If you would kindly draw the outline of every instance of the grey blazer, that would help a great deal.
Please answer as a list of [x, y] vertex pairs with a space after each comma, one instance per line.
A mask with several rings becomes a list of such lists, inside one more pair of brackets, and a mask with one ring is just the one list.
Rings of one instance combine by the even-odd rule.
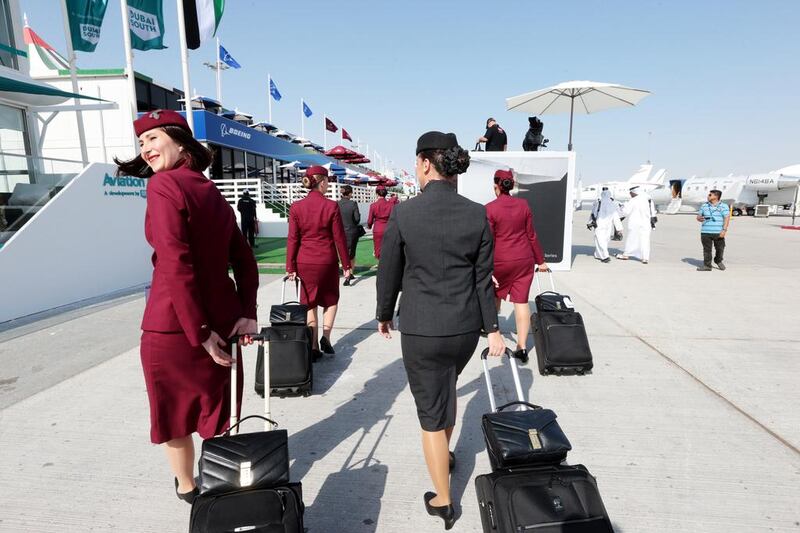
[[349, 235], [357, 233], [357, 228], [361, 221], [358, 205], [355, 201], [343, 199], [338, 201], [339, 206], [344, 227], [345, 233]]
[[493, 268], [493, 241], [484, 206], [471, 201], [458, 194], [453, 186], [444, 181], [432, 181], [427, 184], [422, 194], [396, 206], [392, 212], [384, 233], [377, 279], [377, 320], [384, 321], [392, 320], [399, 291], [403, 292], [399, 310], [401, 333], [425, 336], [450, 336], [482, 330], [489, 332], [498, 331], [498, 322], [492, 278]]

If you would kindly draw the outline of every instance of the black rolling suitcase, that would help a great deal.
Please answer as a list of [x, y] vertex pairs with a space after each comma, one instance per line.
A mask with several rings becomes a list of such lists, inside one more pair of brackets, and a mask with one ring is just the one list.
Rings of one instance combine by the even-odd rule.
[[[482, 429], [488, 454], [493, 472], [516, 467], [555, 464], [565, 460], [571, 448], [569, 441], [556, 420], [556, 414], [552, 411], [525, 401], [516, 361], [511, 351], [507, 349], [506, 353], [510, 363], [518, 400], [498, 407], [494, 397], [492, 383], [487, 360], [488, 348], [482, 352], [481, 357], [492, 411], [482, 416]], [[524, 410], [511, 410], [522, 406]]]
[[[303, 518], [304, 508], [301, 483], [289, 483], [288, 435], [285, 430], [272, 430], [276, 423], [271, 420], [269, 395], [264, 400], [264, 416], [254, 415], [238, 420], [236, 404], [238, 353], [241, 348], [237, 347], [233, 352], [231, 387], [231, 414], [230, 429], [221, 436], [204, 441], [198, 465], [200, 495], [196, 497], [192, 507], [189, 533], [229, 533], [237, 531], [249, 531], [265, 533], [303, 533]], [[239, 424], [249, 418], [259, 418], [265, 422], [264, 432], [238, 434]], [[255, 340], [268, 340], [274, 333], [265, 327], [259, 335], [253, 335]]]
[[[310, 396], [313, 386], [313, 369], [312, 330], [307, 325], [307, 307], [297, 301], [285, 302], [285, 290], [287, 278], [284, 278], [281, 298], [282, 304], [272, 306], [270, 313], [271, 329], [273, 333], [268, 342], [270, 353], [269, 381], [271, 386], [271, 395], [280, 397], [293, 396]], [[256, 364], [256, 376], [254, 388], [257, 394], [264, 396], [263, 366], [265, 346], [261, 345], [258, 349]], [[299, 301], [300, 282], [297, 278], [295, 285]]]
[[613, 533], [613, 528], [599, 493], [596, 480], [583, 465], [554, 465], [542, 467], [515, 469], [477, 476], [475, 483], [483, 531], [487, 533], [517, 533], [522, 532], [551, 533]]
[[536, 312], [531, 316], [532, 330], [540, 375], [570, 373], [583, 374], [591, 370], [593, 366], [592, 355], [582, 316], [576, 311], [569, 297], [556, 292], [551, 271], [550, 278], [552, 290], [543, 293], [537, 275], [536, 280], [539, 293], [535, 299]]

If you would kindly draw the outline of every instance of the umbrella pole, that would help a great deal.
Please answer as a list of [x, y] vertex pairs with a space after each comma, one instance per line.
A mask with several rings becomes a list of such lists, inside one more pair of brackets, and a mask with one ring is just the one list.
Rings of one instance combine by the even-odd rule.
[[573, 148], [572, 141], [573, 117], [574, 113], [574, 95], [571, 99], [570, 120], [569, 134], [568, 151], [572, 151]]

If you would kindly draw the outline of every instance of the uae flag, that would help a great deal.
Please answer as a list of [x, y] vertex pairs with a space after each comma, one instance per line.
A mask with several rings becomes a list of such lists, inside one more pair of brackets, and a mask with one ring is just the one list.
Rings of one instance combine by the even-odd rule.
[[186, 33], [187, 47], [193, 50], [199, 48], [201, 44], [210, 40], [214, 37], [222, 17], [224, 9], [225, 0], [182, 0], [184, 9], [184, 18]]
[[338, 131], [338, 127], [328, 118], [326, 116], [325, 120], [325, 124], [326, 130], [334, 133]]
[[70, 68], [68, 60], [58, 53], [50, 44], [45, 41], [28, 26], [25, 26], [23, 32], [24, 41], [28, 48], [28, 54], [30, 62], [31, 74], [48, 74], [52, 75], [52, 71], [67, 70]]
[[348, 132], [343, 128], [342, 129], [342, 139], [345, 139], [351, 142], [352, 142], [352, 138]]

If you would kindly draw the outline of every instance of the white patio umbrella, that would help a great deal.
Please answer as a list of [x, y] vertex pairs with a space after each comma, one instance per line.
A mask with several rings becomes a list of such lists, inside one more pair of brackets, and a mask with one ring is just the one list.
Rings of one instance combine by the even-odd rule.
[[289, 163], [283, 164], [278, 167], [280, 168], [295, 168], [301, 164], [300, 161], [295, 160]]
[[588, 81], [568, 81], [555, 86], [512, 97], [506, 99], [506, 106], [508, 111], [516, 111], [534, 115], [554, 114], [570, 112], [570, 122], [568, 150], [572, 151], [572, 133], [573, 117], [575, 113], [588, 114], [608, 109], [620, 107], [633, 107], [642, 99], [651, 93], [647, 90], [632, 88], [616, 84]]

